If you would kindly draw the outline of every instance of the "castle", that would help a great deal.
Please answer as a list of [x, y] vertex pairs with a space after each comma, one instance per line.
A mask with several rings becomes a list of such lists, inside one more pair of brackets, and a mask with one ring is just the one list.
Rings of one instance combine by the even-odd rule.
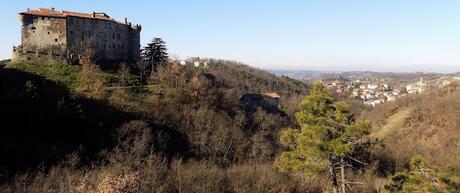
[[124, 22], [118, 22], [111, 18], [107, 14], [98, 12], [88, 13], [82, 13], [67, 11], [59, 11], [52, 8], [39, 8], [19, 13], [20, 21], [22, 25], [21, 30], [21, 45], [13, 48], [13, 60], [19, 61], [35, 59], [58, 60], [56, 61], [72, 64], [77, 64], [85, 57], [92, 58], [98, 62], [134, 62], [138, 60], [140, 51], [140, 36], [141, 26], [132, 24], [125, 18]]

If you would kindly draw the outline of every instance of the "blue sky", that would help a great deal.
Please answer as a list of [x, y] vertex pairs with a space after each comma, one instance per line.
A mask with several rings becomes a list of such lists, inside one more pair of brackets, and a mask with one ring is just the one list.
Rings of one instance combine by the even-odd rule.
[[20, 25], [16, 14], [28, 8], [53, 7], [59, 10], [69, 10], [83, 12], [102, 11], [120, 21], [127, 16], [131, 22], [142, 24], [141, 40], [143, 45], [154, 37], [162, 37], [167, 43], [171, 54], [183, 58], [191, 56], [211, 57], [241, 61], [256, 67], [274, 69], [331, 70], [413, 71], [430, 71], [445, 72], [460, 71], [460, 1], [456, 0], [303, 0], [181, 0], [144, 0], [140, 1], [90, 0], [12, 0], [1, 2], [0, 13], [3, 27], [0, 31], [0, 58], [9, 58], [12, 46], [20, 43]]

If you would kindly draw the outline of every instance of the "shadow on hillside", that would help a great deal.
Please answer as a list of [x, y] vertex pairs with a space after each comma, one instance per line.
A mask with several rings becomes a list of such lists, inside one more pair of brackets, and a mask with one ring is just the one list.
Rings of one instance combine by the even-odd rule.
[[[6, 178], [16, 172], [36, 167], [41, 164], [45, 166], [57, 163], [70, 153], [78, 152], [83, 164], [93, 160], [101, 150], [110, 149], [115, 145], [114, 137], [115, 129], [123, 123], [139, 118], [134, 115], [119, 111], [101, 102], [72, 95], [64, 86], [36, 75], [14, 69], [0, 68], [0, 178]], [[184, 150], [185, 145], [178, 146], [178, 144], [185, 144], [174, 130], [152, 126], [156, 132], [167, 133], [169, 137], [167, 153], [174, 154]]]
[[[13, 174], [17, 171], [22, 171], [35, 168], [41, 164], [48, 166], [62, 161], [65, 156], [71, 153], [77, 152], [83, 164], [92, 162], [102, 150], [110, 150], [115, 144], [114, 138], [115, 131], [121, 124], [141, 118], [135, 115], [119, 111], [100, 101], [74, 96], [63, 85], [40, 76], [15, 69], [0, 67], [0, 180]], [[175, 129], [164, 126], [159, 126], [149, 122], [157, 139], [153, 139], [157, 151], [169, 156], [181, 155], [185, 156], [188, 149], [188, 144], [183, 135]]]

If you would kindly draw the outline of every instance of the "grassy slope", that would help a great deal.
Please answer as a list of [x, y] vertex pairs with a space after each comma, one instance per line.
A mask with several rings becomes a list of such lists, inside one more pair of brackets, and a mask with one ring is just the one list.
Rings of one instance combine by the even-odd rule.
[[369, 113], [362, 117], [370, 119], [375, 123], [375, 129], [372, 136], [383, 140], [388, 150], [394, 158], [402, 162], [406, 162], [413, 156], [419, 154], [435, 164], [445, 167], [457, 167], [460, 162], [460, 131], [460, 110], [460, 91], [446, 93], [441, 95], [425, 96], [404, 99], [395, 103], [388, 103], [374, 109]]
[[408, 108], [402, 108], [396, 111], [393, 115], [392, 115], [387, 118], [384, 125], [380, 127], [374, 129], [374, 131], [371, 135], [371, 137], [379, 139], [384, 139], [389, 135], [392, 133], [397, 132], [398, 129], [402, 129], [406, 123], [406, 119], [409, 118], [409, 117], [412, 112], [412, 110]]

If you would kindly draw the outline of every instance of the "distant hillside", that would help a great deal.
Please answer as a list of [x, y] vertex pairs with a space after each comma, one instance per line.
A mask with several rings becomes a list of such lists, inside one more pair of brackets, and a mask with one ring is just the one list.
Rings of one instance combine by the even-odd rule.
[[360, 118], [367, 118], [371, 120], [375, 123], [376, 127], [372, 136], [379, 139], [383, 139], [387, 150], [393, 157], [402, 162], [407, 162], [413, 155], [421, 155], [432, 162], [445, 167], [457, 167], [460, 162], [460, 123], [459, 112], [460, 106], [460, 92], [455, 85], [443, 89], [430, 96], [411, 96], [401, 99], [394, 103], [388, 103], [376, 107], [369, 112], [364, 113]]
[[392, 84], [404, 84], [411, 83], [417, 81], [422, 77], [426, 80], [431, 80], [439, 78], [445, 75], [444, 74], [438, 73], [425, 73], [421, 72], [407, 73], [381, 72], [363, 71], [349, 71], [345, 72], [323, 71], [284, 70], [272, 70], [271, 72], [279, 76], [288, 76], [311, 84], [316, 82], [323, 81], [343, 80], [344, 81], [354, 80], [358, 79], [363, 80], [385, 80], [385, 82]]
[[320, 71], [302, 70], [280, 70], [270, 69], [266, 71], [274, 74], [278, 76], [285, 76], [296, 79], [302, 79], [305, 77], [309, 77], [315, 74], [322, 73], [324, 73]]

